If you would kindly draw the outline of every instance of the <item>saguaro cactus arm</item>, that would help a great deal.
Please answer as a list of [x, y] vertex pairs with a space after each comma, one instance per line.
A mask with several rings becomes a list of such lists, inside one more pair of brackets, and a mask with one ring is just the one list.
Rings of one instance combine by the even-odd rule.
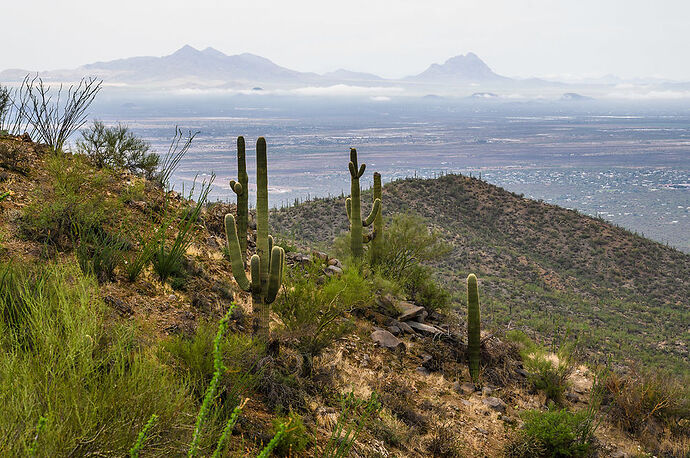
[[251, 287], [244, 271], [244, 264], [240, 249], [240, 245], [237, 234], [236, 228], [235, 219], [230, 213], [225, 216], [225, 226], [227, 243], [232, 269], [232, 273], [241, 289], [246, 291], [250, 291]]
[[363, 222], [363, 226], [367, 227], [371, 225], [374, 221], [378, 214], [381, 210], [381, 203], [380, 199], [376, 199], [373, 205], [370, 213]]
[[243, 136], [238, 136], [237, 141], [238, 180], [230, 180], [230, 187], [237, 196], [237, 218], [236, 222], [238, 238], [243, 261], [246, 255], [247, 245], [248, 209], [248, 176], [246, 170], [245, 142]]
[[346, 203], [346, 209], [348, 220], [351, 220], [351, 208], [352, 204], [351, 199], [349, 196], [346, 200], [345, 205]]
[[251, 291], [253, 295], [259, 295], [261, 291], [260, 263], [260, 258], [257, 254], [253, 254], [250, 261], [251, 283]]
[[272, 303], [275, 299], [282, 283], [284, 259], [285, 255], [283, 248], [275, 246], [272, 250], [270, 270], [265, 302], [268, 304]]

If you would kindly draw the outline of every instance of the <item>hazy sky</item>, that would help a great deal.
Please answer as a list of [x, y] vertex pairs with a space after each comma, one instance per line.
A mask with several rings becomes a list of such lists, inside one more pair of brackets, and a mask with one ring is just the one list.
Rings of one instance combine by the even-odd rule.
[[355, 0], [286, 0], [272, 2], [257, 0], [1, 0], [0, 69], [17, 68], [40, 70], [75, 67], [89, 62], [141, 55], [166, 55], [187, 43], [200, 49], [211, 46], [229, 54], [253, 52], [294, 70], [324, 72], [341, 67], [395, 77], [422, 72], [431, 62], [442, 62], [454, 55], [474, 51], [497, 72], [509, 76], [588, 75], [653, 76], [690, 80], [690, 0], [426, 0], [367, 1]]

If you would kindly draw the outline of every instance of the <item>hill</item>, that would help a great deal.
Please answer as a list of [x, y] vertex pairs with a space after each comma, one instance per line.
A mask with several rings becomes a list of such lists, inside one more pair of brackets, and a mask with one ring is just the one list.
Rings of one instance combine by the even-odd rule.
[[[667, 297], [651, 300], [647, 317], [660, 333], [675, 329], [653, 320], [652, 313], [661, 310], [682, 325], [688, 319], [667, 302], [685, 297], [687, 258], [597, 221], [515, 196], [475, 179], [458, 176], [396, 182], [385, 186], [385, 211], [419, 211], [455, 243], [455, 251], [438, 266], [447, 284], [462, 283], [469, 268], [479, 273], [483, 301], [479, 380], [469, 377], [466, 309], [420, 307], [401, 297], [395, 281], [350, 260], [305, 248], [332, 238], [344, 228], [342, 199], [319, 200], [272, 213], [269, 218], [305, 249], [296, 250], [286, 237], [275, 238], [287, 251], [283, 284], [269, 314], [271, 341], [265, 341], [254, 333], [254, 298], [232, 278], [243, 266], [229, 262], [224, 225], [225, 215], [238, 213], [235, 205], [191, 200], [166, 188], [155, 175], [147, 179], [124, 168], [97, 166], [93, 156], [52, 151], [25, 136], [0, 135], [0, 349], [0, 449], [0, 456], [137, 456], [195, 456], [212, 456], [268, 456], [267, 443], [275, 447], [270, 456], [534, 457], [554, 451], [554, 442], [579, 456], [634, 456], [648, 452], [663, 456], [685, 456], [690, 449], [688, 389], [678, 381], [605, 370], [582, 355], [576, 359], [567, 349], [550, 353], [541, 334], [506, 333], [502, 313], [513, 305], [514, 320], [529, 323], [533, 315], [550, 330], [541, 306], [553, 312], [559, 307], [621, 294], [607, 274], [560, 270], [558, 256], [570, 256], [588, 270], [612, 266], [592, 249], [601, 249], [623, 262], [614, 246], [632, 244], [649, 255], [631, 254], [630, 278], [648, 274], [657, 261], [681, 279], [664, 285], [665, 272], [649, 280]], [[258, 254], [256, 217], [248, 220], [247, 255]], [[630, 284], [630, 296], [649, 292], [649, 285]], [[592, 312], [572, 309], [585, 325]], [[603, 227], [605, 242], [589, 245]], [[570, 239], [588, 233], [573, 246]], [[622, 295], [620, 306], [633, 303]]]
[[[687, 372], [690, 311], [690, 255], [649, 240], [606, 222], [546, 203], [529, 200], [475, 178], [458, 175], [449, 175], [434, 179], [408, 179], [385, 184], [383, 192], [384, 213], [407, 212], [421, 215], [453, 245], [453, 251], [438, 264], [439, 279], [461, 297], [463, 280], [470, 271], [478, 274], [486, 291], [484, 318], [496, 325], [511, 324], [550, 338], [569, 327], [579, 336], [581, 346], [602, 361], [611, 355], [622, 362], [671, 368]], [[344, 197], [306, 202], [295, 207], [275, 211], [271, 220], [274, 230], [294, 239], [327, 245], [349, 226], [344, 211]], [[371, 202], [371, 194], [365, 193], [362, 202]]]

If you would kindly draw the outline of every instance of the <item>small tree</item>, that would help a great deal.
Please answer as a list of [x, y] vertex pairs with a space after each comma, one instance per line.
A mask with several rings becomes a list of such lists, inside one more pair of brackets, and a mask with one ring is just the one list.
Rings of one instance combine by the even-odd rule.
[[142, 174], [149, 179], [153, 178], [159, 163], [159, 156], [154, 153], [149, 153], [150, 144], [138, 137], [125, 126], [121, 124], [111, 127], [106, 127], [102, 121], [94, 121], [93, 126], [81, 132], [84, 139], [76, 143], [79, 152], [89, 157], [95, 166], [100, 168], [107, 167], [118, 169], [126, 169], [138, 174]]

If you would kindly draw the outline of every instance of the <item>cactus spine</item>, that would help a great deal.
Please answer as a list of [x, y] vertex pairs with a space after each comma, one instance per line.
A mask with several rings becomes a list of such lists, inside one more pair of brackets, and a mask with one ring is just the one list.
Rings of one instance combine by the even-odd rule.
[[473, 383], [478, 384], [479, 380], [480, 364], [480, 320], [479, 297], [477, 279], [474, 274], [470, 274], [467, 278], [468, 310], [468, 316], [467, 321], [468, 325], [468, 352], [469, 370]]
[[[382, 212], [383, 208], [381, 202], [379, 205], [379, 209], [376, 213], [373, 224], [373, 230], [371, 243], [372, 255], [372, 262], [376, 263], [380, 258], [383, 242], [383, 225]], [[373, 189], [373, 200], [375, 204], [377, 200], [382, 202], [382, 196], [381, 177], [380, 173], [376, 172], [373, 175], [374, 180]]]
[[371, 212], [363, 222], [361, 212], [361, 206], [360, 187], [359, 180], [364, 173], [366, 166], [363, 162], [358, 169], [357, 152], [355, 148], [351, 148], [350, 155], [349, 169], [351, 177], [351, 196], [346, 199], [346, 210], [350, 223], [351, 235], [351, 253], [354, 258], [360, 258], [363, 254], [363, 244], [368, 242], [372, 239], [372, 235], [363, 235], [363, 227], [367, 227], [371, 225], [380, 209], [380, 199], [375, 199]]
[[236, 226], [240, 247], [240, 251], [244, 263], [247, 249], [248, 204], [248, 177], [246, 169], [245, 144], [244, 137], [238, 136], [237, 141], [238, 181], [230, 180], [230, 186], [237, 196], [237, 215]]
[[250, 259], [251, 282], [246, 277], [234, 218], [231, 214], [225, 215], [225, 227], [233, 274], [240, 288], [252, 294], [255, 334], [264, 341], [269, 340], [270, 305], [275, 299], [282, 283], [285, 253], [281, 247], [274, 246], [272, 237], [268, 233], [268, 190], [266, 144], [264, 137], [260, 137], [257, 141], [256, 151], [257, 155], [257, 203], [256, 207], [257, 221], [257, 252]]

